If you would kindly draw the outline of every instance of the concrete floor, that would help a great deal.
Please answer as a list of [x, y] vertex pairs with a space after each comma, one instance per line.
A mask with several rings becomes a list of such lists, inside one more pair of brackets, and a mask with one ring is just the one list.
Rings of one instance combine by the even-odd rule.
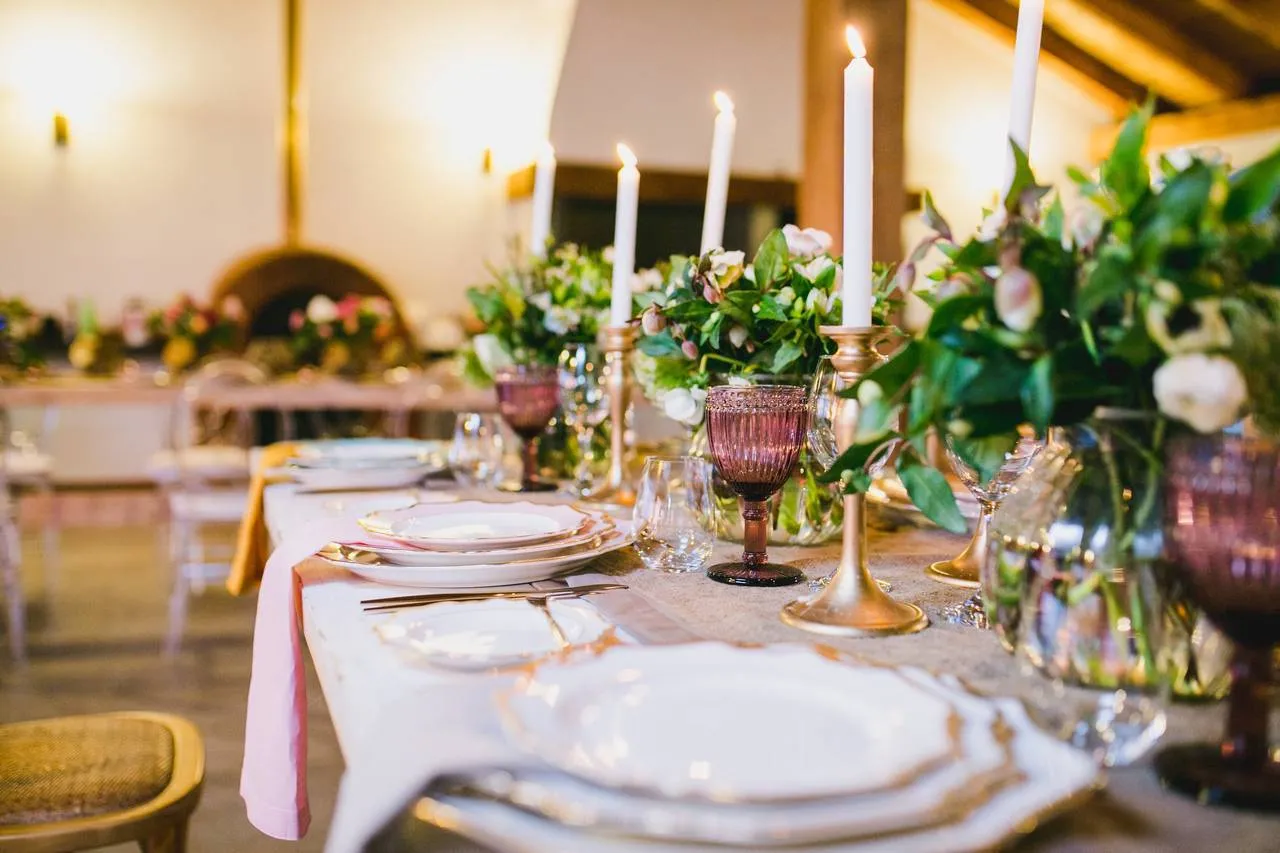
[[[60, 565], [55, 576], [44, 577], [38, 537], [28, 535], [24, 544], [24, 570], [30, 610], [30, 664], [18, 669], [0, 650], [0, 721], [8, 722], [68, 714], [131, 709], [161, 710], [187, 716], [200, 727], [207, 747], [207, 770], [203, 798], [193, 820], [190, 849], [194, 853], [321, 850], [343, 765], [318, 682], [310, 674], [310, 791], [314, 824], [303, 843], [278, 842], [260, 834], [246, 820], [238, 791], [255, 600], [231, 598], [218, 586], [192, 599], [184, 652], [172, 662], [160, 656], [160, 645], [166, 629], [169, 577], [158, 527], [140, 526], [68, 528], [62, 532]], [[137, 847], [118, 847], [110, 851], [136, 851]]]

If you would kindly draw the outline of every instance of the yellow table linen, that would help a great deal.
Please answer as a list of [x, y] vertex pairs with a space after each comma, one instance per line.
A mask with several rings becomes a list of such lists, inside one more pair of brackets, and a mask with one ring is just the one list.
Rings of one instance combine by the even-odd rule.
[[263, 506], [264, 491], [269, 482], [268, 473], [284, 465], [297, 454], [298, 444], [293, 442], [280, 442], [265, 447], [261, 453], [257, 469], [250, 483], [248, 504], [238, 532], [236, 550], [227, 583], [227, 587], [230, 593], [237, 596], [245, 594], [257, 588], [270, 552], [269, 534], [266, 527]]

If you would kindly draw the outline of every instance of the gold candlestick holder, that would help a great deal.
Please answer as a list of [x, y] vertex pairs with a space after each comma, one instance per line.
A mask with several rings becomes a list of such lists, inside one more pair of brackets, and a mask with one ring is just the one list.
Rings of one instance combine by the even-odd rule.
[[[816, 595], [791, 602], [780, 613], [783, 622], [808, 631], [837, 636], [882, 636], [915, 633], [928, 626], [928, 619], [919, 607], [897, 601], [881, 590], [870, 574], [868, 563], [865, 496], [861, 494], [844, 495], [843, 545], [840, 564], [827, 586]], [[830, 361], [847, 388], [851, 387], [886, 359], [875, 348], [885, 330], [873, 327], [825, 326], [819, 331], [836, 342], [837, 350]], [[855, 443], [860, 407], [855, 399], [841, 398], [837, 401], [834, 419], [837, 445], [842, 452]]]
[[605, 356], [605, 386], [609, 398], [610, 442], [610, 458], [606, 480], [602, 487], [583, 501], [598, 506], [626, 509], [634, 506], [636, 498], [628, 473], [630, 449], [626, 443], [627, 415], [630, 405], [630, 386], [628, 364], [637, 336], [637, 329], [634, 325], [606, 326], [601, 333], [601, 348]]

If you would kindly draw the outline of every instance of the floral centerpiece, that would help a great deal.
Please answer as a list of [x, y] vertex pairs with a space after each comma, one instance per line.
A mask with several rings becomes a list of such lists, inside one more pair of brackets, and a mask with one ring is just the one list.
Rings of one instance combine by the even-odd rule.
[[[808, 383], [835, 345], [818, 331], [821, 326], [841, 323], [841, 271], [838, 261], [830, 254], [831, 238], [825, 232], [788, 226], [768, 234], [750, 265], [741, 251], [715, 250], [699, 258], [673, 257], [663, 290], [647, 296], [635, 365], [637, 379], [646, 396], [670, 418], [694, 430], [702, 425], [707, 389], [717, 376], [751, 382], [753, 377], [789, 375]], [[819, 472], [806, 453], [794, 479], [775, 497], [773, 542], [809, 544], [827, 539], [839, 529], [841, 509], [838, 492], [817, 482]], [[894, 270], [877, 268], [872, 322], [886, 324], [898, 301]], [[720, 524], [736, 525], [737, 512], [719, 512]], [[731, 505], [730, 491], [724, 490], [718, 497]], [[720, 531], [731, 536], [738, 532], [728, 527]]]
[[183, 294], [166, 308], [152, 313], [148, 319], [148, 328], [153, 337], [164, 341], [161, 356], [165, 367], [172, 373], [178, 373], [213, 353], [230, 351], [237, 345], [240, 335], [240, 321], [242, 313], [238, 300], [228, 302], [221, 311], [211, 306], [200, 306], [189, 294]]
[[[1008, 642], [1031, 646], [1034, 658], [1067, 679], [1096, 684], [1137, 684], [1163, 668], [1162, 654], [1183, 655], [1193, 616], [1162, 569], [1162, 454], [1169, 436], [1176, 431], [1218, 432], [1251, 411], [1260, 426], [1275, 429], [1280, 412], [1280, 151], [1236, 174], [1216, 159], [1192, 156], [1177, 165], [1164, 158], [1153, 175], [1144, 153], [1150, 108], [1134, 113], [1097, 174], [1070, 173], [1084, 201], [1072, 216], [1038, 184], [1020, 151], [1016, 176], [1001, 213], [974, 239], [957, 240], [929, 201], [925, 213], [936, 232], [925, 245], [940, 247], [948, 259], [936, 276], [930, 325], [854, 389], [863, 406], [863, 441], [848, 450], [831, 472], [853, 490], [866, 490], [878, 458], [899, 447], [898, 470], [915, 504], [944, 528], [964, 529], [944, 474], [927, 466], [926, 435], [935, 430], [984, 481], [996, 476], [1022, 429], [1050, 440], [997, 513], [983, 587], [988, 614]], [[1071, 637], [1074, 650], [1054, 647]]]
[[317, 367], [326, 373], [360, 375], [381, 368], [395, 367], [410, 362], [413, 354], [399, 326], [391, 302], [384, 297], [348, 294], [336, 302], [323, 294], [312, 297], [305, 310], [295, 310], [289, 318], [290, 346], [297, 364]]
[[[490, 281], [468, 289], [467, 297], [482, 329], [462, 351], [464, 375], [474, 384], [487, 387], [497, 369], [514, 363], [555, 365], [564, 346], [571, 344], [595, 345], [599, 332], [607, 323], [611, 297], [612, 248], [594, 251], [570, 242], [550, 250], [545, 258], [535, 258], [500, 269], [493, 269]], [[643, 273], [637, 276], [637, 289], [643, 289], [653, 274]]]
[[25, 300], [15, 297], [0, 300], [0, 365], [21, 372], [37, 369], [44, 365], [44, 359], [37, 346], [37, 341], [44, 319], [35, 312]]

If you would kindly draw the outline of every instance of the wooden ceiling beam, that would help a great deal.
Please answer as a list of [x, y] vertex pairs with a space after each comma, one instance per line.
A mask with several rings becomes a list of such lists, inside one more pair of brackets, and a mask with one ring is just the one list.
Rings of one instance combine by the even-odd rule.
[[1245, 0], [1190, 0], [1191, 3], [1215, 14], [1236, 28], [1254, 33], [1274, 48], [1280, 51], [1280, 0], [1264, 0], [1250, 3]]
[[[1133, 103], [1144, 101], [1148, 93], [1147, 87], [1126, 76], [1093, 56], [1050, 27], [1046, 27], [1042, 41], [1042, 60], [1044, 66], [1071, 83], [1108, 108], [1117, 118], [1125, 114]], [[1015, 42], [1018, 11], [1008, 0], [934, 0], [941, 5], [1011, 46]]]
[[[1280, 129], [1280, 94], [1204, 107], [1177, 113], [1169, 113], [1156, 116], [1151, 122], [1148, 144], [1151, 149], [1161, 151], [1195, 145], [1218, 140]], [[1119, 125], [1101, 129], [1094, 134], [1091, 144], [1091, 154], [1095, 161], [1103, 159], [1113, 146], [1120, 129]]]
[[1205, 48], [1197, 39], [1172, 27], [1146, 4], [1140, 6], [1128, 0], [1052, 0], [1046, 6], [1046, 23], [1099, 59], [1181, 107], [1193, 107], [1240, 98], [1247, 94], [1250, 81], [1234, 64]]

